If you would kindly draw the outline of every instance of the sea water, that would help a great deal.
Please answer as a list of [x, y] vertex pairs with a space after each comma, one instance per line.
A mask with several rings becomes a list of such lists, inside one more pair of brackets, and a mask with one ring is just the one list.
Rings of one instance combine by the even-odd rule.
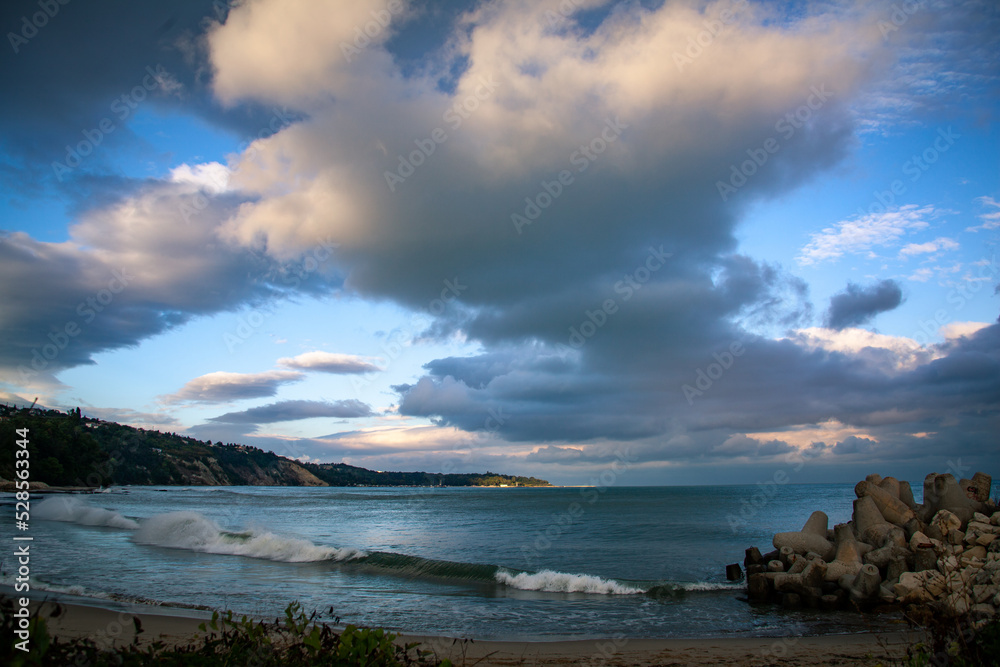
[[[346, 623], [382, 627], [410, 633], [486, 639], [542, 640], [564, 638], [633, 637], [764, 636], [859, 631], [893, 626], [898, 616], [783, 609], [746, 603], [744, 582], [727, 582], [725, 564], [741, 561], [749, 545], [768, 552], [774, 532], [799, 530], [812, 511], [822, 509], [830, 516], [830, 526], [849, 520], [854, 496], [852, 484], [741, 486], [541, 488], [127, 487], [102, 494], [32, 498], [32, 590], [110, 600], [224, 609], [261, 618], [275, 618], [292, 601]], [[13, 584], [16, 564], [7, 556], [0, 565], [1, 583]]]

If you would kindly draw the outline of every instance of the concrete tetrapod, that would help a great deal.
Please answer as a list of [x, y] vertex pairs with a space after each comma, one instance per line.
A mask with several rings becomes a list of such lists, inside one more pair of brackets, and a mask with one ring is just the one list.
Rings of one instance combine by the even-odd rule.
[[851, 600], [860, 603], [869, 601], [879, 595], [881, 584], [881, 577], [878, 568], [870, 564], [864, 565], [847, 588]]
[[782, 593], [790, 593], [799, 595], [810, 606], [816, 606], [823, 593], [822, 588], [828, 565], [820, 559], [812, 559], [800, 573], [783, 573], [775, 575], [773, 581], [775, 591]]
[[917, 511], [918, 507], [915, 502], [911, 486], [908, 481], [901, 481], [899, 484], [899, 492], [898, 497], [908, 507], [915, 512]]
[[853, 504], [853, 522], [858, 539], [876, 547], [881, 547], [892, 532], [894, 526], [885, 520], [872, 497], [866, 495], [856, 499]]
[[903, 526], [916, 517], [915, 513], [905, 503], [882, 488], [863, 480], [856, 485], [855, 492], [858, 498], [868, 496], [872, 498], [884, 519], [889, 522], [898, 526]]
[[825, 580], [830, 581], [837, 581], [845, 575], [855, 576], [862, 567], [862, 556], [858, 548], [859, 544], [848, 529], [849, 538], [838, 539], [836, 555], [834, 560], [828, 566]]
[[781, 551], [786, 546], [796, 553], [804, 555], [811, 551], [819, 554], [824, 561], [832, 561], [836, 554], [836, 550], [832, 542], [826, 539], [828, 518], [825, 513], [816, 511], [812, 514], [805, 524], [802, 531], [778, 533], [773, 536], [773, 545]]
[[899, 499], [900, 497], [900, 482], [895, 478], [890, 476], [883, 479], [877, 486], [888, 493], [893, 497]]
[[952, 475], [931, 474], [925, 480], [926, 503], [915, 505], [909, 485], [894, 478], [872, 475], [855, 487], [856, 496], [852, 521], [827, 529], [828, 517], [822, 512], [813, 513], [800, 531], [775, 535], [775, 551], [759, 555], [759, 550], [748, 550], [748, 560], [761, 560], [748, 569], [748, 596], [751, 601], [768, 601], [792, 608], [802, 605], [823, 609], [835, 609], [850, 605], [866, 610], [881, 603], [897, 606], [917, 604], [916, 614], [947, 615], [970, 613], [979, 621], [1000, 614], [1000, 512], [994, 499], [979, 500], [990, 477], [979, 472], [970, 479], [956, 482]]
[[960, 487], [965, 490], [968, 497], [980, 503], [986, 503], [990, 498], [990, 492], [992, 485], [992, 477], [982, 472], [976, 472], [973, 476], [971, 480], [960, 480]]
[[970, 498], [951, 474], [943, 474], [931, 473], [924, 479], [924, 502], [918, 514], [920, 519], [927, 522], [941, 509], [945, 509], [955, 514], [960, 520], [963, 525], [969, 521], [974, 513], [983, 509], [983, 504]]

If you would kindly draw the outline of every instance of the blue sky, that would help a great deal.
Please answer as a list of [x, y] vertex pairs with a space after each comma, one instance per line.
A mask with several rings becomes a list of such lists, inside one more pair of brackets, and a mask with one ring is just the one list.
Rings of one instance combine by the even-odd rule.
[[851, 3], [679, 2], [407, 2], [317, 3], [254, 0], [234, 6], [190, 1], [166, 7], [64, 5], [32, 33], [37, 7], [28, 1], [5, 6], [1, 78], [11, 94], [0, 107], [0, 271], [7, 289], [0, 299], [0, 392], [5, 400], [47, 405], [215, 441], [251, 443], [294, 457], [400, 470], [492, 470], [541, 476], [557, 483], [587, 483], [625, 454], [635, 484], [752, 482], [803, 456], [812, 462], [799, 481], [846, 481], [871, 472], [916, 479], [959, 461], [988, 471], [998, 464], [1000, 225], [1000, 141], [996, 132], [999, 10], [990, 2]]

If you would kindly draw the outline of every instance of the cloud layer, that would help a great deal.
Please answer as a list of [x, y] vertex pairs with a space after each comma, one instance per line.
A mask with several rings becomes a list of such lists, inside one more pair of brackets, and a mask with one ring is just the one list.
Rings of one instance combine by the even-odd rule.
[[210, 404], [231, 402], [236, 400], [274, 396], [281, 385], [302, 380], [304, 373], [289, 371], [271, 371], [259, 373], [247, 373], [213, 372], [191, 380], [175, 393], [161, 397], [165, 404], [189, 403], [201, 403]]
[[371, 407], [355, 399], [349, 399], [332, 402], [301, 400], [292, 400], [282, 401], [237, 412], [230, 412], [210, 419], [209, 421], [232, 424], [261, 424], [315, 418], [354, 418], [372, 416]]
[[[576, 3], [585, 9], [553, 23], [556, 1], [471, 2], [453, 15], [445, 33], [417, 34], [433, 11], [411, 3], [251, 0], [218, 12], [194, 1], [138, 17], [128, 2], [96, 12], [111, 36], [134, 30], [108, 70], [89, 75], [85, 91], [74, 63], [52, 75], [44, 105], [21, 97], [4, 113], [5, 176], [13, 183], [28, 163], [35, 172], [108, 110], [123, 81], [145, 79], [129, 62], [164, 66], [143, 102], [160, 111], [182, 109], [246, 139], [226, 163], [171, 165], [170, 177], [147, 180], [116, 175], [96, 157], [56, 184], [47, 173], [38, 182], [73, 196], [75, 221], [64, 240], [44, 241], [17, 231], [0, 239], [0, 281], [33, 287], [0, 293], [5, 339], [0, 351], [0, 378], [21, 390], [199, 317], [299, 296], [338, 294], [394, 304], [430, 317], [421, 339], [461, 339], [479, 347], [472, 355], [432, 359], [418, 376], [393, 388], [392, 426], [311, 439], [309, 453], [399, 454], [440, 461], [444, 441], [478, 446], [481, 461], [516, 460], [571, 468], [613, 459], [618, 448], [651, 463], [765, 460], [807, 450], [812, 456], [936, 457], [945, 445], [972, 452], [999, 423], [998, 325], [983, 323], [936, 346], [857, 329], [904, 302], [897, 280], [854, 285], [833, 296], [822, 327], [815, 327], [807, 284], [791, 270], [738, 252], [737, 227], [752, 206], [819, 177], [854, 151], [857, 135], [887, 122], [886, 101], [872, 103], [901, 65], [908, 47], [934, 35], [933, 20], [919, 14], [893, 42], [877, 26], [892, 3], [807, 5], [792, 17], [757, 2]], [[817, 270], [841, 258], [889, 256], [915, 263], [956, 248], [953, 238], [916, 239], [950, 213], [929, 204], [874, 208], [832, 223], [814, 220], [795, 267]], [[350, 376], [382, 370], [378, 359], [312, 350], [277, 362], [285, 371], [203, 374], [161, 400], [171, 406], [270, 398], [309, 372]], [[202, 432], [317, 417], [336, 419], [374, 416], [364, 402], [282, 400], [212, 418]], [[65, 6], [65, 16], [28, 48], [80, 47], [79, 34], [99, 20]], [[40, 75], [44, 64], [25, 52], [27, 65], [0, 76], [13, 90]], [[992, 19], [976, 22], [958, 11], [947, 18], [972, 30], [976, 49], [991, 40]], [[44, 147], [17, 139], [33, 122], [46, 130]], [[995, 200], [984, 196], [983, 232], [994, 223]], [[108, 144], [128, 136], [125, 120]]]
[[291, 358], [282, 358], [277, 361], [278, 365], [287, 368], [316, 371], [334, 374], [360, 374], [382, 370], [371, 360], [353, 355], [315, 351], [301, 354]]

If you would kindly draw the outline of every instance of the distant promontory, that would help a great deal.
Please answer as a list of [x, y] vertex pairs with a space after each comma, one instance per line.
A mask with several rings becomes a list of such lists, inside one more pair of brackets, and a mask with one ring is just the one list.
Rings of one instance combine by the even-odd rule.
[[7, 452], [0, 457], [0, 481], [9, 480], [1, 487], [13, 486], [15, 458], [12, 451], [18, 438], [16, 429], [29, 429], [30, 481], [63, 487], [94, 487], [118, 485], [256, 486], [550, 486], [549, 482], [535, 478], [492, 473], [443, 473], [374, 471], [341, 463], [303, 463], [253, 446], [207, 442], [176, 434], [143, 429], [83, 416], [78, 408], [65, 413], [55, 410], [0, 405], [0, 450]]

